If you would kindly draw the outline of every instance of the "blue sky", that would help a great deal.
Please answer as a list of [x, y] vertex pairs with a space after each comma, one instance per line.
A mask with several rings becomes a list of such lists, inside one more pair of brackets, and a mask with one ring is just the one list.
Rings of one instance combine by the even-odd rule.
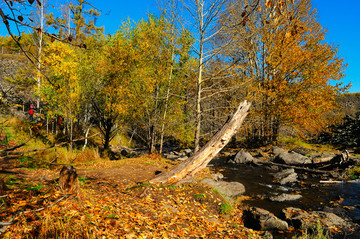
[[[346, 84], [352, 82], [352, 87], [349, 92], [360, 92], [360, 47], [359, 43], [360, 33], [360, 0], [312, 0], [313, 7], [318, 10], [319, 22], [329, 31], [325, 40], [330, 43], [339, 46], [339, 51], [338, 55], [344, 58], [348, 66], [345, 72], [346, 76], [343, 80]], [[105, 26], [105, 32], [112, 34], [116, 31], [123, 21], [129, 19], [136, 21], [142, 18], [146, 18], [148, 13], [157, 13], [157, 7], [154, 0], [104, 0], [98, 1], [92, 0], [91, 2], [104, 12], [97, 22], [98, 26]], [[5, 28], [2, 24], [0, 28]]]
[[[360, 9], [360, 0], [312, 0], [313, 7], [318, 10], [318, 20], [324, 28], [328, 30], [326, 41], [339, 47], [338, 55], [343, 57], [348, 66], [345, 72], [346, 76], [343, 80], [345, 84], [352, 83], [352, 87], [349, 91], [352, 93], [356, 92], [360, 92]], [[104, 13], [111, 11], [109, 15], [102, 15], [98, 22], [99, 25], [105, 25], [105, 32], [112, 34], [117, 30], [121, 22], [129, 18], [132, 20], [137, 21], [142, 18], [146, 18], [147, 14], [156, 12], [157, 8], [154, 0], [102, 0], [95, 5], [103, 10]]]
[[325, 40], [339, 46], [339, 53], [338, 55], [343, 57], [348, 66], [345, 75], [344, 82], [347, 83], [352, 82], [352, 87], [349, 92], [360, 92], [360, 47], [359, 43], [360, 33], [360, 0], [313, 0], [312, 2], [313, 6], [318, 10], [319, 21], [321, 25], [327, 29], [328, 33]]

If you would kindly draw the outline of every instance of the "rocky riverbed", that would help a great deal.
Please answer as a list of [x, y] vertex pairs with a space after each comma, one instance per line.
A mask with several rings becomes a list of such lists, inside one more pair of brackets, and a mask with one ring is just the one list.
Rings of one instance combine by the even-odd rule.
[[[212, 162], [212, 169], [217, 172], [213, 179], [203, 181], [208, 185], [218, 188], [220, 192], [232, 198], [241, 195], [246, 195], [251, 199], [244, 202], [248, 207], [244, 212], [244, 221], [246, 226], [252, 229], [270, 231], [275, 238], [286, 238], [286, 232], [291, 232], [288, 237], [292, 236], [297, 229], [308, 229], [318, 223], [335, 238], [360, 238], [359, 230], [360, 216], [360, 182], [349, 178], [342, 172], [359, 164], [359, 158], [353, 157], [349, 151], [326, 153], [322, 153], [298, 147], [290, 151], [276, 147], [267, 151], [255, 150], [250, 152], [243, 150], [230, 153], [224, 153]], [[170, 160], [184, 160], [191, 155], [191, 150], [168, 153]]]
[[244, 212], [244, 221], [247, 227], [259, 230], [269, 230], [278, 238], [284, 238], [284, 234], [279, 234], [278, 231], [286, 231], [294, 229], [308, 229], [319, 222], [323, 228], [335, 238], [360, 238], [359, 230], [360, 214], [360, 182], [347, 177], [343, 172], [359, 164], [359, 159], [352, 156], [348, 151], [333, 153], [319, 153], [300, 148], [290, 151], [275, 147], [271, 151], [263, 152], [259, 150], [252, 152], [242, 150], [227, 156], [222, 159], [225, 164], [217, 162], [215, 171], [221, 170], [225, 181], [235, 181], [244, 184], [246, 192], [244, 194], [252, 198], [245, 202], [250, 208]]

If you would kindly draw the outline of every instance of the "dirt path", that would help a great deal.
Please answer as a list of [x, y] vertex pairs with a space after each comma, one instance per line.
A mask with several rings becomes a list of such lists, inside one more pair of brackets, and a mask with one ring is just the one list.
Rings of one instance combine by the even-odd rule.
[[84, 169], [79, 169], [78, 172], [79, 177], [86, 178], [90, 180], [95, 180], [108, 181], [109, 184], [113, 184], [130, 185], [146, 181], [154, 177], [156, 172], [164, 170], [164, 166], [157, 165], [153, 164], [141, 164], [134, 162], [126, 164], [112, 167], [108, 168]]

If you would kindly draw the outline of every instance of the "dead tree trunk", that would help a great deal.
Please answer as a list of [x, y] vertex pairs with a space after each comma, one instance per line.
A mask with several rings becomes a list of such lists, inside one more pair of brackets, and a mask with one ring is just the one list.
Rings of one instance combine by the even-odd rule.
[[248, 113], [251, 103], [244, 101], [239, 106], [237, 110], [227, 121], [219, 132], [215, 134], [209, 142], [191, 157], [185, 161], [173, 167], [170, 171], [161, 173], [154, 178], [148, 181], [154, 184], [171, 184], [176, 183], [187, 177], [193, 176], [198, 172], [207, 166], [207, 165], [227, 144], [230, 140], [233, 135], [237, 132]]

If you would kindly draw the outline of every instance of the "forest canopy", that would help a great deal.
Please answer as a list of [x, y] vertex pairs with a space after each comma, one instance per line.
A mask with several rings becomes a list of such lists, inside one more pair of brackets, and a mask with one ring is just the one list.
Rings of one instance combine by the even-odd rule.
[[[101, 17], [101, 11], [83, 0], [78, 0], [62, 5], [63, 13], [56, 15], [45, 1], [6, 1], [1, 7], [1, 16], [10, 36], [0, 37], [0, 44], [3, 54], [25, 54], [29, 61], [28, 69], [18, 74], [17, 84], [32, 83], [33, 100], [50, 121], [62, 117], [66, 126], [63, 132], [71, 143], [75, 136], [87, 135], [90, 128], [96, 127], [102, 136], [104, 150], [108, 149], [113, 138], [120, 132], [130, 135], [141, 145], [146, 145], [150, 152], [162, 151], [164, 144], [177, 144], [195, 147], [195, 151], [215, 133], [243, 99], [252, 102], [250, 114], [238, 138], [266, 145], [276, 142], [281, 134], [305, 137], [315, 136], [338, 119], [336, 96], [347, 89], [341, 83], [346, 65], [336, 46], [326, 43], [326, 32], [317, 19], [317, 14], [310, 0], [294, 0], [280, 1], [258, 0], [166, 1], [162, 6], [162, 16], [151, 15], [137, 22], [124, 21], [114, 35], [105, 36], [101, 27], [95, 26], [94, 17]], [[18, 29], [27, 28], [29, 33], [21, 33]], [[26, 14], [31, 7], [31, 18]]]

